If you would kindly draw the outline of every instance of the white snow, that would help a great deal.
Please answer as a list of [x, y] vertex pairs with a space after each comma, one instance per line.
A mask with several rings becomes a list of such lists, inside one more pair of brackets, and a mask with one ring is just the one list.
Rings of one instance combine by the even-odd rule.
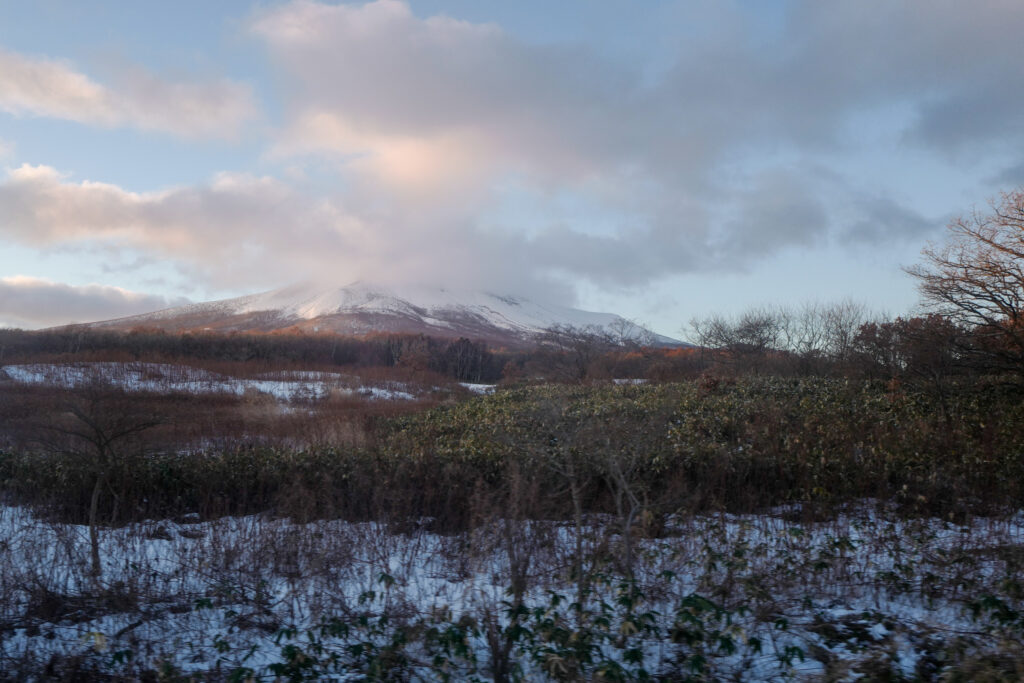
[[[164, 659], [187, 673], [244, 665], [261, 672], [280, 657], [280, 627], [311, 628], [325, 617], [363, 611], [368, 590], [373, 611], [391, 607], [420, 617], [445, 611], [453, 616], [503, 613], [509, 562], [500, 520], [494, 529], [447, 537], [419, 530], [396, 533], [383, 524], [324, 521], [302, 524], [257, 515], [213, 521], [149, 521], [99, 532], [105, 584], [138, 596], [138, 606], [54, 617], [32, 616], [32, 591], [67, 597], [88, 593], [88, 533], [85, 527], [45, 521], [27, 509], [0, 505], [0, 662], [47, 661], [50, 656], [102, 652], [109, 663], [111, 654], [125, 648], [152, 665]], [[812, 648], [824, 649], [837, 661], [856, 659], [865, 643], [850, 628], [858, 629], [908, 677], [914, 677], [921, 644], [934, 634], [981, 634], [987, 626], [973, 620], [966, 600], [999, 584], [1004, 570], [985, 549], [1019, 546], [1024, 539], [1022, 515], [1000, 521], [978, 519], [963, 528], [938, 519], [906, 520], [881, 515], [869, 505], [826, 524], [797, 525], [768, 515], [719, 515], [677, 520], [670, 537], [638, 540], [636, 578], [647, 594], [645, 605], [660, 620], [670, 619], [677, 600], [695, 591], [709, 596], [725, 585], [735, 606], [731, 626], [737, 638], [759, 637], [768, 649], [753, 659], [720, 657], [731, 680], [790, 680], [823, 673], [823, 665], [811, 657]], [[519, 531], [531, 540], [530, 603], [545, 604], [549, 590], [572, 595], [572, 526], [534, 521]], [[950, 573], [946, 590], [930, 595], [926, 581], [929, 571], [952, 572], [946, 557], [969, 560], [974, 593], [960, 594]], [[594, 518], [585, 530], [587, 544], [616, 543], [607, 533], [613, 520]], [[790, 645], [801, 647], [808, 659], [780, 668], [774, 653]], [[907, 588], [888, 587], [885, 577], [904, 566], [917, 567]], [[616, 602], [616, 584], [596, 585], [592, 601]], [[486, 662], [487, 646], [482, 635], [470, 644]], [[819, 625], [830, 624], [842, 642], [830, 642]], [[770, 610], [759, 620], [755, 606]]]
[[472, 393], [483, 395], [492, 393], [497, 389], [496, 385], [464, 382], [459, 382], [460, 385]]
[[336, 373], [303, 372], [279, 373], [252, 378], [236, 378], [184, 365], [138, 362], [79, 362], [64, 364], [28, 364], [0, 366], [0, 371], [13, 381], [25, 384], [39, 384], [67, 388], [81, 387], [94, 383], [116, 386], [129, 391], [198, 394], [223, 393], [241, 395], [254, 391], [270, 395], [281, 401], [318, 400], [331, 395], [348, 394], [383, 400], [412, 400], [416, 398], [406, 385], [394, 382], [381, 386], [368, 386], [352, 382], [352, 378]]

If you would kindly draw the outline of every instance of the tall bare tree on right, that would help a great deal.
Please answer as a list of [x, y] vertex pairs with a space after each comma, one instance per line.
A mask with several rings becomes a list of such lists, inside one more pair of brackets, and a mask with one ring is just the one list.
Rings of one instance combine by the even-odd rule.
[[948, 239], [943, 245], [931, 245], [923, 250], [924, 263], [906, 270], [917, 279], [925, 302], [930, 308], [971, 331], [970, 356], [982, 362], [989, 370], [1014, 372], [1024, 378], [1024, 190], [1001, 194], [1000, 200], [992, 202], [988, 213], [973, 212], [950, 223]]

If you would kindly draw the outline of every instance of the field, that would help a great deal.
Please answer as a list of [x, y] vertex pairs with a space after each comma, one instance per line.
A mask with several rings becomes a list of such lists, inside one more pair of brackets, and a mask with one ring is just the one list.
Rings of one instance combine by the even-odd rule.
[[4, 505], [0, 512], [0, 667], [10, 679], [127, 680], [1018, 680], [1024, 676], [1024, 455], [1023, 404], [1013, 386], [967, 381], [940, 397], [921, 388], [865, 379], [704, 376], [679, 382], [508, 383], [494, 390], [420, 372], [252, 369], [200, 363], [78, 362], [8, 365], [0, 384], [5, 446], [0, 458]]

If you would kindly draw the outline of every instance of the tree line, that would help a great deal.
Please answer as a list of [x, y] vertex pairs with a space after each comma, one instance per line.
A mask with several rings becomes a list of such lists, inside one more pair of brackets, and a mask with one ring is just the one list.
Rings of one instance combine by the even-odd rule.
[[942, 244], [925, 247], [922, 262], [905, 270], [917, 280], [922, 297], [922, 311], [920, 315], [890, 319], [871, 315], [863, 305], [848, 301], [830, 305], [810, 304], [800, 308], [760, 307], [733, 317], [714, 315], [690, 322], [694, 339], [702, 351], [702, 364], [740, 372], [882, 378], [923, 383], [943, 395], [951, 381], [966, 378], [988, 377], [1019, 384], [1024, 382], [1024, 191], [1004, 194], [984, 213], [976, 211], [953, 221], [948, 227], [948, 239]]
[[69, 326], [39, 331], [0, 329], [0, 363], [88, 360], [139, 360], [169, 362], [204, 361], [246, 363], [255, 366], [332, 366], [352, 368], [404, 368], [415, 371], [430, 372], [459, 381], [474, 382], [496, 382], [511, 352], [491, 349], [485, 341], [464, 338], [448, 339], [406, 334], [386, 334], [362, 336], [285, 334], [209, 333], [171, 333], [158, 329], [139, 328], [126, 332]]

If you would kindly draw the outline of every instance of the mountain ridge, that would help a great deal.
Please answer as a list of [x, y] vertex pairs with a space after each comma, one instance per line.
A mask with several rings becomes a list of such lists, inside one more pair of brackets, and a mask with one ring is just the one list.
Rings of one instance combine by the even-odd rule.
[[190, 304], [127, 317], [89, 323], [88, 327], [109, 329], [156, 328], [178, 332], [212, 331], [233, 332], [271, 332], [289, 329], [315, 333], [366, 334], [377, 332], [418, 333], [452, 338], [469, 337], [510, 345], [529, 343], [553, 327], [586, 329], [654, 346], [684, 346], [684, 342], [654, 333], [615, 314], [588, 311], [552, 304], [540, 303], [521, 297], [477, 291], [464, 291], [440, 287], [387, 286], [358, 281], [341, 287], [300, 284], [234, 298]]

